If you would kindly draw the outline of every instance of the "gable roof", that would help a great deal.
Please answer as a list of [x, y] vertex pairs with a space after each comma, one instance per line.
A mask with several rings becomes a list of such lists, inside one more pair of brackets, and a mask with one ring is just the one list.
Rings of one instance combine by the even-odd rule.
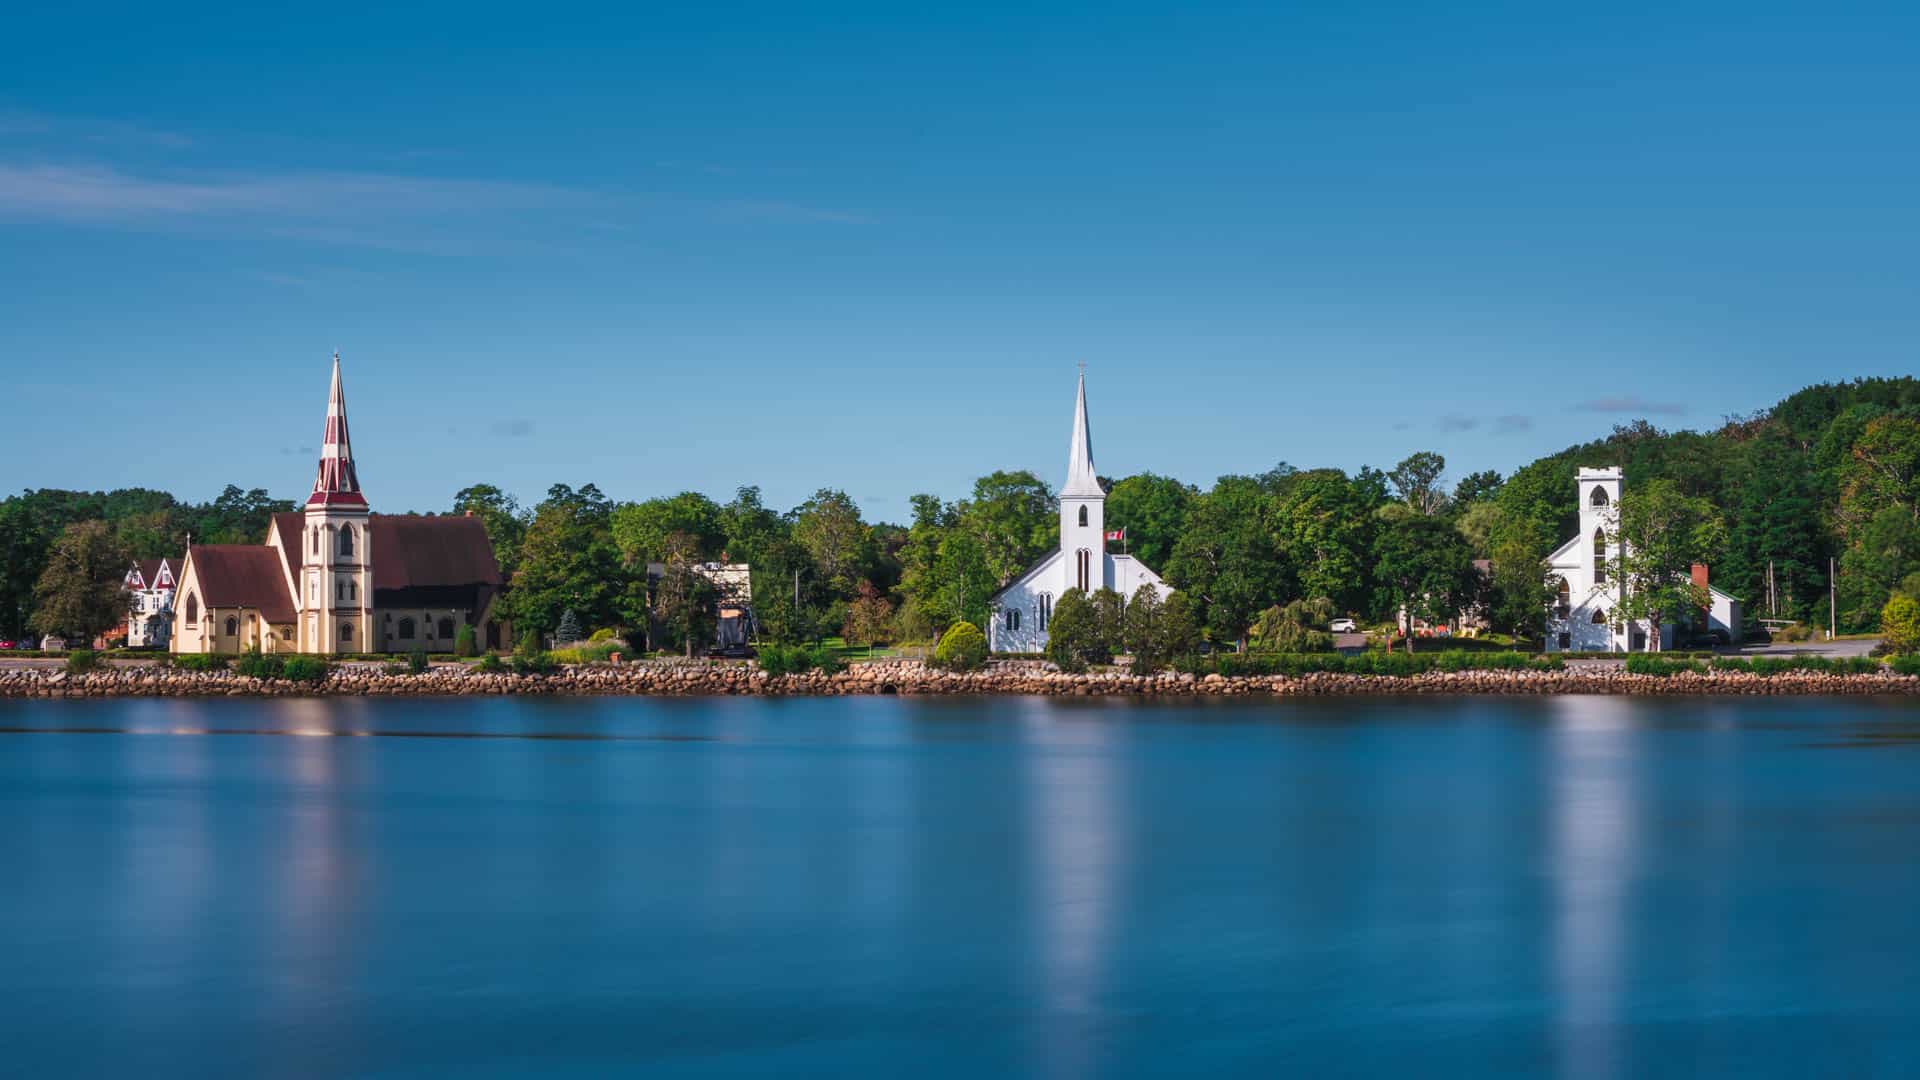
[[991, 594], [987, 599], [990, 604], [1000, 598], [1003, 594], [1027, 581], [1062, 556], [1062, 549], [1057, 547], [1044, 555], [1028, 568], [1005, 585]]
[[[464, 516], [372, 515], [367, 520], [375, 590], [484, 585], [498, 587], [505, 584], [481, 518]], [[302, 511], [274, 514], [273, 524], [289, 578], [297, 578], [304, 520]]]
[[204, 607], [244, 607], [257, 609], [268, 622], [287, 623], [295, 619], [293, 598], [286, 586], [278, 558], [269, 547], [258, 545], [196, 545], [189, 549], [188, 558]]

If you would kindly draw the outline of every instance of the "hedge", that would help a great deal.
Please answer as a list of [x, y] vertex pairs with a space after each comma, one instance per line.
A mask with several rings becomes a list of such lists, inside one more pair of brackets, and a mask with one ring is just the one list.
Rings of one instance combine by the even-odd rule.
[[1181, 658], [1174, 662], [1175, 671], [1198, 675], [1218, 674], [1229, 677], [1248, 676], [1297, 676], [1319, 673], [1406, 677], [1432, 672], [1501, 671], [1563, 671], [1565, 665], [1558, 655], [1537, 656], [1515, 652], [1477, 652], [1452, 650], [1426, 653], [1386, 653], [1370, 652], [1349, 656], [1333, 653], [1243, 653]]

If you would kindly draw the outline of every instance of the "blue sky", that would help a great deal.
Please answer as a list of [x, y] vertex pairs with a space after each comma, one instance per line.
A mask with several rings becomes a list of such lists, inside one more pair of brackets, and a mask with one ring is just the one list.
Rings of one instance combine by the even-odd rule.
[[757, 483], [782, 508], [822, 486], [844, 487], [876, 518], [900, 520], [913, 491], [955, 496], [991, 468], [1031, 467], [1057, 485], [1064, 469], [1075, 362], [1087, 361], [1098, 464], [1109, 476], [1149, 469], [1196, 482], [1273, 465], [1388, 465], [1417, 448], [1445, 453], [1452, 472], [1512, 467], [1641, 415], [1664, 427], [1708, 427], [1818, 380], [1912, 372], [1920, 296], [1920, 78], [1911, 59], [1920, 21], [1912, 4], [1405, 5], [1348, 3], [1232, 7], [817, 5], [416, 6], [406, 10], [45, 7], [12, 12], [0, 70], [0, 346], [7, 358], [0, 488], [155, 486], [203, 500], [230, 482], [299, 497], [310, 484], [332, 348], [342, 350], [360, 474], [377, 509], [440, 509], [462, 485], [494, 481], [532, 502], [551, 482], [594, 483], [618, 499]]

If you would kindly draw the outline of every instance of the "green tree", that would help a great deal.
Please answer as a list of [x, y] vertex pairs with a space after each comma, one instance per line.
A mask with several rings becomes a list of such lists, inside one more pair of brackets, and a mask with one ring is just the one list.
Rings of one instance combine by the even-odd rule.
[[498, 487], [490, 484], [476, 484], [463, 489], [454, 496], [452, 511], [456, 514], [469, 514], [480, 519], [503, 575], [509, 578], [517, 568], [521, 546], [527, 533], [529, 516], [524, 512], [515, 498]]
[[547, 499], [537, 506], [521, 547], [519, 564], [503, 602], [514, 622], [540, 633], [557, 627], [562, 612], [570, 607], [594, 625], [634, 625], [644, 620], [644, 567], [626, 568], [610, 532], [611, 503], [590, 483], [577, 491], [562, 483], [550, 488]]
[[1098, 623], [1097, 613], [1084, 592], [1070, 588], [1057, 599], [1047, 630], [1048, 641], [1045, 651], [1047, 657], [1063, 672], [1084, 672], [1090, 664], [1103, 664], [1111, 661], [1111, 654], [1106, 647]]
[[711, 580], [699, 571], [699, 538], [687, 533], [673, 533], [665, 539], [662, 550], [664, 570], [654, 590], [654, 609], [656, 617], [671, 639], [682, 646], [687, 657], [691, 657], [697, 642], [707, 639], [711, 632], [715, 597]]
[[[1423, 619], [1435, 625], [1446, 621], [1475, 599], [1480, 584], [1466, 542], [1453, 527], [1437, 517], [1412, 514], [1384, 528], [1377, 543], [1375, 576], [1381, 591], [1381, 606], [1388, 610], [1400, 609], [1409, 617]], [[1409, 633], [1408, 645], [1411, 650], [1413, 638]]]
[[842, 631], [843, 638], [850, 645], [870, 647], [875, 644], [883, 644], [892, 640], [894, 620], [894, 607], [870, 582], [861, 582], [859, 588], [859, 594], [849, 607]]
[[1431, 515], [1439, 513], [1447, 507], [1447, 496], [1440, 482], [1445, 470], [1445, 458], [1439, 454], [1428, 450], [1414, 453], [1396, 465], [1388, 474], [1397, 497], [1407, 506], [1418, 514]]
[[1896, 505], [1882, 507], [1864, 526], [1853, 528], [1854, 539], [1840, 559], [1839, 600], [1849, 629], [1870, 627], [1875, 614], [1907, 575], [1920, 568], [1920, 526], [1906, 508]]
[[1243, 642], [1247, 628], [1260, 610], [1290, 598], [1295, 588], [1293, 567], [1266, 523], [1269, 495], [1260, 482], [1244, 477], [1222, 477], [1211, 490], [1193, 501], [1185, 527], [1168, 562], [1164, 576], [1170, 585], [1187, 595], [1196, 617], [1215, 642]]
[[984, 625], [989, 617], [989, 603], [997, 582], [978, 542], [970, 532], [956, 528], [941, 538], [935, 560], [931, 595], [924, 607], [938, 628], [959, 621]]
[[66, 526], [53, 546], [34, 588], [36, 606], [30, 623], [41, 634], [62, 634], [83, 644], [125, 620], [131, 605], [124, 583], [130, 562], [126, 551], [102, 521], [84, 521]]
[[1126, 602], [1120, 594], [1111, 588], [1103, 587], [1093, 592], [1089, 598], [1095, 617], [1095, 625], [1102, 649], [1109, 654], [1123, 651], [1125, 647], [1125, 614]]
[[1168, 660], [1165, 609], [1153, 584], [1145, 584], [1138, 589], [1125, 608], [1122, 647], [1132, 658], [1132, 672], [1136, 674], [1150, 674], [1164, 668]]
[[1159, 623], [1160, 641], [1156, 653], [1168, 661], [1194, 655], [1198, 650], [1201, 638], [1199, 628], [1193, 616], [1191, 604], [1184, 594], [1174, 591], [1162, 602]]
[[1299, 590], [1307, 595], [1330, 598], [1340, 611], [1357, 611], [1366, 603], [1369, 595], [1370, 555], [1376, 521], [1367, 495], [1338, 470], [1312, 470], [1298, 475], [1274, 508], [1271, 524], [1297, 568]]
[[959, 523], [974, 536], [997, 588], [1016, 578], [1056, 544], [1058, 533], [1057, 503], [1048, 485], [1026, 470], [1012, 472], [998, 471], [976, 480], [971, 497], [957, 508]]
[[792, 537], [810, 554], [822, 582], [833, 597], [844, 598], [852, 596], [859, 581], [865, 577], [873, 557], [870, 531], [854, 501], [842, 491], [822, 488], [793, 512]]
[[1150, 567], [1164, 567], [1184, 527], [1189, 506], [1197, 494], [1194, 489], [1173, 479], [1148, 472], [1126, 477], [1113, 485], [1105, 504], [1105, 519], [1108, 530], [1126, 530], [1126, 549]]
[[1455, 506], [1464, 507], [1492, 499], [1498, 492], [1503, 483], [1502, 475], [1497, 470], [1484, 470], [1468, 474], [1456, 484], [1452, 497], [1452, 502]]
[[612, 534], [628, 564], [637, 565], [666, 561], [670, 539], [677, 536], [691, 540], [696, 562], [712, 559], [719, 555], [726, 539], [721, 508], [706, 496], [695, 492], [683, 492], [676, 495], [620, 505], [612, 510], [610, 521]]
[[1332, 650], [1333, 639], [1326, 629], [1336, 610], [1332, 602], [1323, 596], [1309, 599], [1297, 599], [1286, 604], [1273, 606], [1261, 613], [1253, 628], [1250, 648], [1258, 652], [1281, 653], [1322, 652]]
[[1703, 608], [1708, 604], [1707, 592], [1691, 582], [1690, 569], [1694, 563], [1713, 563], [1725, 546], [1726, 532], [1723, 521], [1708, 499], [1686, 495], [1675, 481], [1664, 479], [1652, 480], [1623, 492], [1619, 511], [1617, 571], [1625, 592], [1616, 609], [1618, 616], [1629, 621], [1645, 621], [1652, 629], [1648, 636], [1649, 651], [1657, 651], [1660, 645], [1659, 626], [1683, 613]]
[[585, 633], [575, 612], [570, 607], [563, 611], [554, 633], [556, 643], [560, 645], [572, 645], [584, 639]]

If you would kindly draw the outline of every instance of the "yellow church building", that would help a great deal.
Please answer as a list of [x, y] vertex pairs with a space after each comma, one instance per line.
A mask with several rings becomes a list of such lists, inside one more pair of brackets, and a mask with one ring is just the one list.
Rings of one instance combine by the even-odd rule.
[[510, 625], [494, 611], [504, 582], [482, 522], [476, 518], [373, 514], [361, 490], [352, 456], [339, 356], [336, 352], [317, 476], [303, 509], [274, 515], [265, 541], [257, 545], [190, 545], [176, 583], [171, 650], [177, 653], [238, 653], [257, 648], [264, 653], [334, 653], [451, 652], [460, 625], [472, 627], [479, 648], [510, 648]]

